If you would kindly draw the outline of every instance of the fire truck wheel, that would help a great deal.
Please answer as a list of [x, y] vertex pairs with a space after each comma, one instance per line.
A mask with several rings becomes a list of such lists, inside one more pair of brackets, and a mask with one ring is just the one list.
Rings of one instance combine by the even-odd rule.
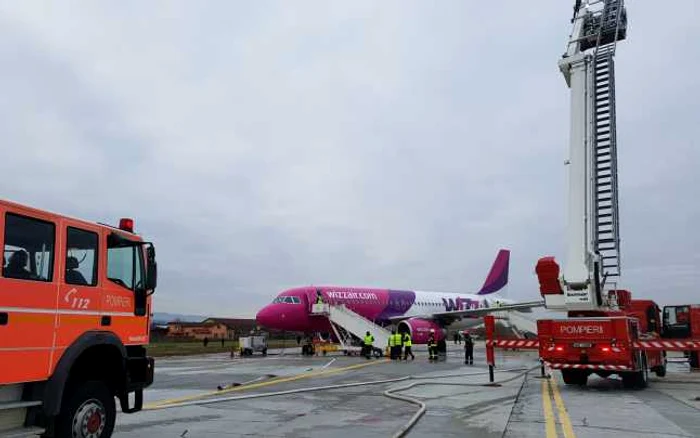
[[111, 437], [114, 428], [116, 416], [116, 408], [114, 396], [103, 382], [97, 381], [88, 381], [72, 385], [72, 392], [66, 399], [56, 420], [56, 431], [55, 436], [60, 437], [85, 438], [92, 438]]
[[657, 366], [654, 370], [655, 374], [659, 377], [665, 377], [666, 375], [667, 369], [666, 364], [666, 360], [664, 357], [664, 361], [661, 365]]
[[649, 371], [647, 367], [646, 355], [642, 353], [638, 357], [637, 362], [640, 368], [638, 371], [626, 373], [622, 375], [623, 385], [626, 388], [635, 388], [642, 389], [647, 387], [648, 383]]
[[637, 374], [637, 388], [646, 388], [648, 384], [649, 374], [647, 363], [646, 355], [642, 353], [641, 358], [641, 370]]

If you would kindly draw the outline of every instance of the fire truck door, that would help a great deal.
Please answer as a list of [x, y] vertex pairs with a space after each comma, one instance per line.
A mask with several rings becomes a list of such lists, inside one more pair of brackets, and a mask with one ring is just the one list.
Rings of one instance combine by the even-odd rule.
[[79, 336], [88, 331], [101, 329], [101, 291], [98, 273], [101, 262], [100, 239], [99, 229], [91, 225], [64, 220], [61, 229], [62, 238], [65, 243], [63, 253], [58, 255], [62, 258], [62, 268], [59, 274], [58, 315], [56, 326], [56, 352], [51, 366], [55, 366], [63, 353]]
[[0, 245], [3, 249], [2, 272], [0, 276], [0, 384], [45, 380], [48, 376], [50, 359], [53, 351], [53, 329], [56, 317], [56, 301], [58, 270], [59, 263], [56, 256], [57, 226], [50, 216], [17, 208], [9, 208], [3, 209], [0, 205]]
[[134, 344], [138, 345], [148, 342], [148, 318], [145, 306], [137, 306], [136, 289], [144, 287], [144, 248], [139, 244], [131, 244], [122, 239], [116, 238], [108, 231], [105, 239], [107, 243], [106, 277], [102, 303], [103, 311], [111, 315], [111, 321], [114, 332], [118, 334], [122, 341], [126, 345]]

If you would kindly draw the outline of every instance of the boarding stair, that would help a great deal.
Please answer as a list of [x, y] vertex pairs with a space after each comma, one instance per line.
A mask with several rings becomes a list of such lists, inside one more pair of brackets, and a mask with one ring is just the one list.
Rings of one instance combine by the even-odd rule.
[[315, 304], [312, 310], [312, 314], [317, 315], [324, 315], [329, 319], [339, 340], [346, 345], [352, 345], [352, 340], [350, 335], [354, 336], [360, 340], [364, 339], [365, 334], [369, 331], [374, 338], [374, 347], [383, 348], [387, 346], [390, 334], [390, 332], [381, 326], [351, 310], [342, 304]]
[[537, 323], [529, 318], [523, 315], [522, 312], [513, 311], [509, 311], [504, 319], [506, 322], [513, 330], [516, 334], [516, 336], [523, 338], [528, 337], [527, 334], [537, 335]]

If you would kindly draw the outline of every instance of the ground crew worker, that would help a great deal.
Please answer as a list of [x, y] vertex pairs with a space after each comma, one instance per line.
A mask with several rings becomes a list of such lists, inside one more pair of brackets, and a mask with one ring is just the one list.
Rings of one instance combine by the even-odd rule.
[[395, 354], [397, 360], [401, 360], [402, 349], [403, 339], [403, 335], [399, 332], [397, 332], [394, 336], [394, 343], [396, 351]]
[[370, 360], [372, 354], [374, 338], [368, 330], [364, 338], [364, 344], [363, 346], [364, 350], [364, 354], [368, 360], [369, 358]]
[[474, 344], [473, 339], [468, 332], [465, 331], [464, 336], [465, 361], [465, 364], [473, 365], [473, 346]]
[[403, 334], [404, 355], [403, 360], [407, 360], [408, 355], [410, 355], [412, 360], [416, 359], [415, 358], [412, 352], [412, 340], [410, 335], [411, 334], [407, 332]]
[[320, 289], [317, 289], [316, 292], [317, 295], [316, 300], [316, 304], [323, 304], [323, 299], [322, 294]]
[[435, 345], [434, 331], [435, 330], [431, 329], [430, 334], [427, 345], [428, 345], [429, 361], [437, 360], [436, 343]]
[[396, 350], [395, 345], [395, 330], [391, 330], [391, 334], [389, 337], [388, 344], [390, 352], [390, 359], [394, 360], [395, 358], [395, 354]]

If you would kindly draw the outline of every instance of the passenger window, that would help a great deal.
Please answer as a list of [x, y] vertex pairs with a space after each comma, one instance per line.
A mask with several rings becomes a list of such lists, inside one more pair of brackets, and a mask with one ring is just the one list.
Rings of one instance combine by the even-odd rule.
[[52, 281], [53, 271], [55, 232], [55, 227], [54, 223], [9, 213], [5, 216], [5, 236], [2, 271], [5, 278], [10, 278], [39, 281]]
[[121, 286], [132, 290], [136, 287], [142, 287], [141, 276], [143, 265], [143, 258], [140, 246], [114, 246], [108, 238], [107, 265], [107, 278], [111, 281]]
[[98, 248], [98, 237], [97, 233], [87, 231], [71, 227], [67, 227], [67, 243], [65, 281], [66, 284], [89, 286], [94, 286], [97, 284]]

